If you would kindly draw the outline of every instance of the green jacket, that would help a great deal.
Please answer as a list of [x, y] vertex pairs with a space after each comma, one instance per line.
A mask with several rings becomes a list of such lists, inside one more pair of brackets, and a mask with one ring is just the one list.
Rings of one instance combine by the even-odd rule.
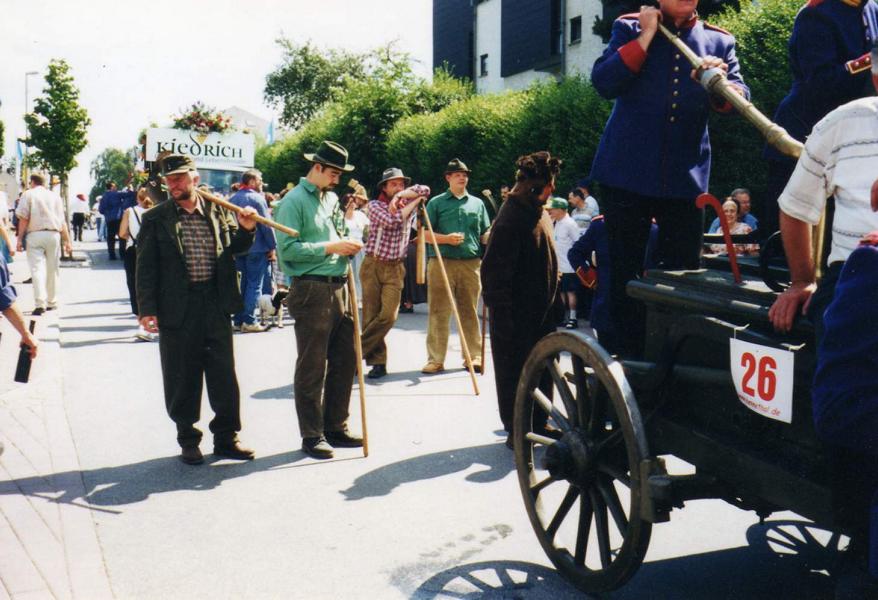
[[[183, 323], [189, 284], [188, 273], [184, 258], [181, 231], [176, 202], [168, 200], [143, 213], [141, 227], [137, 241], [136, 291], [140, 315], [156, 315], [160, 328], [180, 328]], [[239, 288], [238, 277], [234, 262], [234, 255], [246, 252], [253, 242], [254, 234], [239, 227], [235, 216], [227, 210], [207, 200], [203, 200], [204, 211], [212, 226], [216, 243], [216, 282], [220, 306], [230, 315], [243, 310], [243, 303]], [[195, 194], [206, 195], [200, 191]]]

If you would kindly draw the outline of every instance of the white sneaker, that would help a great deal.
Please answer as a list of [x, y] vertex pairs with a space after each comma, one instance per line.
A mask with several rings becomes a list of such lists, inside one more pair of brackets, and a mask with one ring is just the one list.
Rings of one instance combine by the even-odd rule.
[[241, 328], [241, 333], [264, 332], [267, 328], [257, 323], [250, 324], [246, 323], [242, 323]]

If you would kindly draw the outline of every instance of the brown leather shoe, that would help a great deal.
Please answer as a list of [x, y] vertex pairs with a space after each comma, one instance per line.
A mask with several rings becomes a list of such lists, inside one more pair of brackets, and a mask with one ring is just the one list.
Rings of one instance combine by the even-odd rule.
[[444, 365], [440, 363], [432, 362], [428, 362], [421, 370], [422, 373], [429, 374], [436, 374], [444, 371]]
[[238, 441], [234, 439], [234, 441], [219, 444], [215, 443], [213, 452], [216, 456], [238, 460], [253, 460], [256, 454], [250, 449], [242, 447]]
[[353, 435], [346, 429], [339, 431], [325, 431], [324, 436], [326, 440], [331, 446], [336, 447], [354, 448], [363, 446], [363, 441], [361, 437]]
[[191, 465], [203, 464], [204, 460], [203, 456], [198, 446], [185, 446], [181, 448], [180, 460], [186, 464]]

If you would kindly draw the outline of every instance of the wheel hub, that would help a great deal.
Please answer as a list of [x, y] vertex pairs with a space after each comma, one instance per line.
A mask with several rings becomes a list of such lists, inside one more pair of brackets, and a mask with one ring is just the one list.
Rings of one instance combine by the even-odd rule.
[[566, 480], [572, 483], [582, 483], [590, 480], [594, 470], [594, 463], [593, 458], [583, 437], [579, 432], [574, 430], [564, 434], [561, 439], [547, 447], [541, 464], [556, 480]]

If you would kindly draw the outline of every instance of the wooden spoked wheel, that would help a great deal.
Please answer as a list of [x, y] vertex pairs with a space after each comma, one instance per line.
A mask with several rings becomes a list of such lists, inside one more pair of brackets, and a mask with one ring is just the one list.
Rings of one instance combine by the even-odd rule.
[[652, 524], [642, 518], [640, 511], [643, 488], [639, 465], [649, 454], [640, 414], [622, 368], [594, 339], [578, 332], [557, 332], [544, 337], [535, 347], [525, 364], [517, 389], [513, 437], [519, 482], [530, 521], [547, 556], [565, 578], [587, 593], [607, 591], [621, 586], [636, 572], [643, 560], [649, 543]]

